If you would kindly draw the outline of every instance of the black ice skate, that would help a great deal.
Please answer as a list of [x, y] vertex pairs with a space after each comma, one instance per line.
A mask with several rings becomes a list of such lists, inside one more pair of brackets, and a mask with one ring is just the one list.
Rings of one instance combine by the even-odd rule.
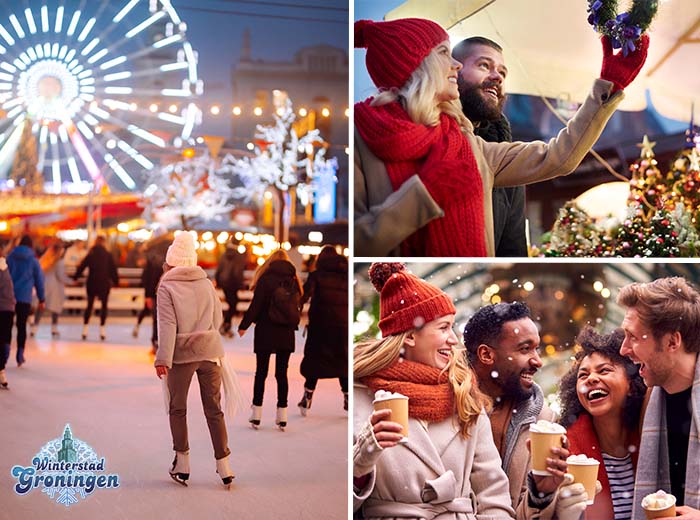
[[302, 416], [306, 416], [311, 406], [314, 390], [310, 390], [304, 387], [304, 393], [302, 398], [298, 404], [299, 409]]

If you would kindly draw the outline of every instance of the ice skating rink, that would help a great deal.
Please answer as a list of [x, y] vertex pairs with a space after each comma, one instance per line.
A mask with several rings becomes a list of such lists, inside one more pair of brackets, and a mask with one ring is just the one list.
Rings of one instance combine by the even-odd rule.
[[[284, 433], [274, 426], [276, 395], [273, 357], [266, 386], [264, 412], [260, 431], [251, 430], [247, 422], [249, 409], [227, 420], [232, 469], [236, 476], [232, 490], [225, 491], [215, 470], [215, 461], [195, 379], [190, 388], [188, 407], [191, 471], [189, 486], [184, 488], [171, 480], [167, 472], [173, 457], [168, 418], [165, 413], [160, 381], [156, 376], [149, 353], [150, 321], [143, 322], [138, 339], [131, 337], [135, 317], [112, 317], [107, 323], [107, 341], [100, 341], [95, 318], [86, 341], [80, 339], [81, 326], [79, 317], [62, 317], [59, 340], [52, 340], [47, 319], [34, 339], [28, 338], [25, 365], [17, 369], [14, 342], [7, 367], [9, 390], [0, 390], [0, 519], [54, 519], [225, 518], [229, 520], [260, 519], [347, 519], [347, 414], [342, 407], [342, 394], [337, 380], [320, 380], [309, 415], [302, 419], [296, 405], [303, 392], [303, 378], [299, 375], [304, 339], [298, 332], [295, 352], [290, 361], [289, 425]], [[65, 424], [70, 424], [74, 437], [88, 443], [106, 462], [105, 474], [119, 474], [119, 489], [99, 489], [70, 507], [57, 503], [38, 488], [23, 496], [15, 494], [11, 468], [15, 465], [30, 466], [33, 457], [47, 441], [62, 436]], [[225, 350], [240, 379], [246, 404], [251, 402], [255, 360], [252, 350], [253, 327], [243, 338], [224, 339]]]

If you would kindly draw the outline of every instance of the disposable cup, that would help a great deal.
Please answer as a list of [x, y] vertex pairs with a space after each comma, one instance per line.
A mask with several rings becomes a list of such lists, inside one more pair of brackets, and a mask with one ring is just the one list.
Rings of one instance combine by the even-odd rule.
[[551, 473], [547, 471], [547, 464], [546, 459], [553, 457], [551, 450], [554, 447], [562, 447], [561, 438], [563, 433], [541, 432], [530, 431], [532, 473], [536, 475], [547, 476], [551, 476]]
[[399, 442], [407, 442], [408, 434], [408, 397], [402, 396], [400, 397], [394, 397], [383, 399], [375, 399], [373, 402], [374, 410], [390, 409], [391, 411], [390, 421], [398, 423], [402, 425], [402, 431], [400, 432], [403, 436], [403, 439]]
[[594, 503], [595, 495], [596, 483], [599, 467], [599, 461], [590, 458], [588, 462], [577, 462], [567, 461], [568, 467], [568, 471], [574, 478], [574, 482], [583, 484], [587, 494], [587, 505], [591, 505]]
[[673, 503], [670, 505], [660, 509], [647, 508], [642, 505], [647, 520], [666, 517], [676, 517], [676, 498], [672, 495], [668, 495], [673, 498]]

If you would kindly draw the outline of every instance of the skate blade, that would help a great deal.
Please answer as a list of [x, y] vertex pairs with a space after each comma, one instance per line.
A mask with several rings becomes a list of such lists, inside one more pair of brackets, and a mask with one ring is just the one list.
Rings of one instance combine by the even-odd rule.
[[186, 480], [182, 479], [177, 475], [179, 474], [173, 474], [171, 473], [170, 475], [173, 480], [179, 484], [183, 485], [183, 486], [187, 487], [188, 485]]

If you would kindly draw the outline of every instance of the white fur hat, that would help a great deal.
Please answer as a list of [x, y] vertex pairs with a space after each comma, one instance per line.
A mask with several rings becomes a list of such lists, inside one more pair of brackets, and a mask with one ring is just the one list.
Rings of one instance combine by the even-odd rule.
[[194, 239], [190, 233], [186, 232], [182, 232], [176, 236], [173, 242], [169, 247], [166, 254], [166, 263], [173, 267], [181, 267], [179, 266], [193, 267], [197, 265], [197, 254], [195, 250], [195, 246]]

